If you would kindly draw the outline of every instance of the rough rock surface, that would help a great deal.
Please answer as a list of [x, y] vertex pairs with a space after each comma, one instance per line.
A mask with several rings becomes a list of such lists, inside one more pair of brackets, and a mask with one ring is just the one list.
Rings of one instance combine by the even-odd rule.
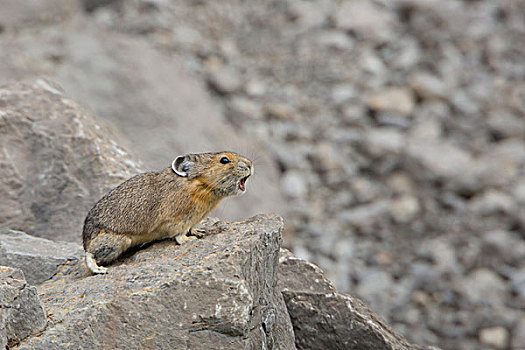
[[59, 266], [66, 264], [70, 261], [76, 260], [84, 256], [84, 252], [80, 244], [65, 242], [56, 242], [45, 239], [32, 236], [20, 231], [6, 230], [0, 230], [0, 265], [13, 267], [21, 269], [24, 273], [25, 278], [30, 285], [37, 285], [51, 278], [58, 270]]
[[124, 180], [137, 173], [139, 166], [127, 152], [117, 144], [111, 131], [96, 124], [88, 114], [65, 95], [60, 88], [47, 80], [39, 79], [30, 84], [19, 83], [0, 87], [0, 198], [0, 228], [17, 229], [37, 236], [60, 240], [78, 241], [84, 218], [91, 206], [107, 191]]
[[77, 265], [62, 266], [55, 277], [39, 286], [39, 294], [50, 317], [45, 333], [25, 339], [17, 349], [79, 348], [88, 349], [110, 348], [115, 349], [139, 349], [144, 348], [169, 349], [216, 349], [263, 348], [294, 349], [294, 339], [289, 318], [283, 310], [284, 304], [280, 292], [276, 290], [278, 259], [283, 223], [281, 218], [274, 216], [257, 216], [241, 223], [226, 224], [219, 221], [210, 221], [204, 225], [211, 236], [179, 246], [173, 241], [159, 242], [130, 254], [111, 265], [107, 275], [89, 276], [81, 260]]
[[405, 339], [393, 333], [387, 325], [360, 300], [352, 296], [339, 293], [318, 267], [307, 261], [296, 257], [287, 250], [282, 250], [279, 262], [279, 288], [283, 295], [294, 329], [297, 348], [307, 350], [321, 349], [390, 350], [421, 350], [426, 348], [408, 343]]
[[0, 348], [5, 350], [7, 346], [12, 347], [28, 336], [32, 335], [44, 330], [46, 323], [46, 314], [41, 304], [35, 287], [28, 285], [21, 270], [16, 268], [0, 266]]
[[[0, 275], [0, 283], [8, 278], [17, 277], [17, 283], [7, 282], [9, 288], [25, 286], [33, 299], [23, 298], [23, 315], [4, 319], [8, 327], [7, 337], [2, 333], [4, 344], [9, 337], [10, 349], [82, 348], [87, 349], [109, 348], [116, 349], [240, 349], [354, 349], [417, 350], [430, 349], [408, 343], [404, 338], [393, 333], [383, 321], [357, 298], [339, 293], [318, 267], [294, 256], [288, 251], [280, 249], [283, 226], [282, 218], [272, 215], [258, 215], [243, 222], [229, 223], [209, 218], [198, 227], [204, 238], [179, 245], [172, 241], [162, 241], [130, 252], [110, 266], [107, 275], [92, 276], [87, 270], [82, 259], [71, 259], [66, 263], [57, 265], [53, 277], [40, 285], [37, 289], [48, 316], [47, 328], [35, 287], [26, 286], [21, 270], [6, 267]], [[69, 249], [72, 244], [63, 242], [49, 242], [59, 249]], [[22, 317], [30, 312], [41, 311], [31, 321]], [[18, 326], [16, 336], [9, 333], [11, 323]]]

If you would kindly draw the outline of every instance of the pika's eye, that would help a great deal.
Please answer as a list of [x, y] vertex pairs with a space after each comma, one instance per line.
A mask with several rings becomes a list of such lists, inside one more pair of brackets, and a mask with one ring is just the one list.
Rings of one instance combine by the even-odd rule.
[[223, 157], [220, 159], [220, 163], [225, 164], [230, 163], [230, 161], [227, 157]]

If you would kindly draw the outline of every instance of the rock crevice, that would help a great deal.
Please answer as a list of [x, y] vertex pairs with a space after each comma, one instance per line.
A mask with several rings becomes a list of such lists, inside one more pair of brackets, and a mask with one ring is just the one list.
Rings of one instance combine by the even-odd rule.
[[47, 324], [45, 312], [41, 304], [35, 287], [28, 285], [25, 280], [23, 272], [19, 269], [4, 266], [0, 266], [0, 348], [13, 347], [23, 339], [33, 334], [43, 331]]

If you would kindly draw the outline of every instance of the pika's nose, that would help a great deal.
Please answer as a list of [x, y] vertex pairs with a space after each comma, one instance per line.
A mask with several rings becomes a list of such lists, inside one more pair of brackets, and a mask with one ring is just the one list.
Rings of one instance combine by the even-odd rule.
[[251, 176], [254, 172], [254, 168], [252, 163], [251, 162], [247, 163], [243, 161], [240, 161], [238, 164], [241, 169], [245, 170], [249, 170]]

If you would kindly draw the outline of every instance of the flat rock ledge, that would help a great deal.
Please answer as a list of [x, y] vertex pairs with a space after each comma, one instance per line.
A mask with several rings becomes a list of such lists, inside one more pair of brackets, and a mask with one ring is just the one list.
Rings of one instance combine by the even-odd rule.
[[19, 268], [23, 271], [26, 281], [31, 285], [38, 285], [54, 276], [62, 265], [79, 260], [84, 256], [84, 251], [81, 246], [75, 243], [63, 242], [56, 242], [38, 237], [32, 236], [20, 231], [10, 230], [5, 229], [0, 231], [0, 265]]
[[[257, 215], [244, 222], [228, 223], [208, 218], [199, 229], [206, 236], [180, 246], [169, 240], [155, 243], [128, 253], [110, 266], [108, 275], [90, 275], [76, 249], [69, 243], [53, 242], [61, 254], [50, 254], [44, 250], [38, 264], [57, 267], [37, 288], [27, 285], [22, 270], [15, 268], [2, 268], [0, 275], [0, 289], [13, 288], [13, 275], [23, 288], [15, 287], [31, 296], [17, 314], [2, 298], [1, 321], [10, 327], [0, 328], [0, 344], [11, 349], [284, 349], [425, 349], [408, 342], [394, 333], [358, 299], [338, 293], [315, 265], [295, 257], [289, 252], [281, 249], [283, 219], [274, 215]], [[30, 246], [31, 236], [5, 231], [0, 233], [0, 243], [14, 237], [22, 241], [16, 250], [18, 257], [24, 256], [23, 250]], [[21, 325], [20, 319], [28, 321], [23, 331], [13, 335], [11, 323]], [[4, 255], [15, 249], [4, 243]], [[43, 316], [27, 319], [27, 315], [35, 315], [39, 309]], [[22, 260], [12, 259], [16, 264]]]

